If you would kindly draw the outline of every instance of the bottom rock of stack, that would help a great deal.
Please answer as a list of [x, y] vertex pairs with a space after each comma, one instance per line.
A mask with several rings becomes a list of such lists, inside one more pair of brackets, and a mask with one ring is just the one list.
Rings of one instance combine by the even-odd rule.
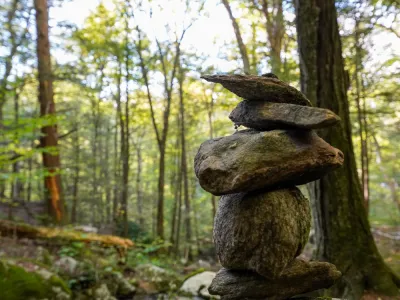
[[308, 240], [311, 223], [311, 215], [308, 201], [296, 187], [269, 191], [258, 191], [225, 195], [220, 199], [214, 225], [214, 240], [217, 254], [222, 266], [229, 269], [242, 270], [251, 270], [271, 279], [278, 278], [283, 270], [300, 254]]
[[286, 299], [293, 296], [324, 288], [328, 288], [335, 283], [335, 281], [341, 277], [341, 273], [337, 270], [335, 266], [326, 262], [306, 262], [297, 258], [287, 267], [278, 279], [268, 279], [252, 271], [240, 270], [230, 270], [223, 268], [218, 272], [209, 289], [210, 294], [223, 296], [221, 299], [264, 299], [273, 300]]

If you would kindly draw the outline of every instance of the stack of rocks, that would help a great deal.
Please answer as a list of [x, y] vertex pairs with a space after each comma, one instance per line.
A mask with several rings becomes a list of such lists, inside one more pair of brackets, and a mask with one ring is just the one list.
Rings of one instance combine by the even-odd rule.
[[340, 118], [329, 110], [311, 107], [310, 102], [302, 93], [273, 76], [225, 75], [202, 76], [207, 81], [219, 83], [232, 92], [245, 99], [230, 113], [230, 119], [237, 125], [244, 125], [250, 129], [238, 131], [232, 135], [206, 141], [201, 146], [195, 158], [195, 172], [202, 187], [213, 195], [222, 195], [214, 225], [214, 240], [218, 257], [223, 267], [216, 276], [209, 289], [211, 294], [221, 295], [223, 299], [283, 299], [315, 290], [330, 287], [341, 275], [334, 265], [324, 262], [307, 262], [297, 258], [301, 253], [308, 239], [311, 222], [309, 202], [296, 186], [316, 180], [328, 172], [343, 164], [343, 153], [325, 142], [312, 130], [333, 125], [339, 122]]

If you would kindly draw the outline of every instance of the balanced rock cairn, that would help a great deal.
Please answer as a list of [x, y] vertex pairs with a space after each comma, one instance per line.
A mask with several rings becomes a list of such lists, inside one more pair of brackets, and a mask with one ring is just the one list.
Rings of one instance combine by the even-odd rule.
[[334, 265], [326, 262], [307, 262], [297, 258], [301, 253], [308, 239], [311, 223], [311, 217], [309, 203], [296, 186], [319, 179], [328, 172], [342, 165], [344, 156], [341, 151], [333, 147], [320, 138], [313, 130], [333, 125], [339, 122], [340, 118], [329, 110], [312, 107], [310, 101], [299, 91], [278, 79], [272, 73], [261, 76], [239, 75], [218, 75], [202, 76], [205, 80], [221, 84], [228, 90], [245, 99], [232, 112], [229, 116], [236, 126], [243, 125], [250, 129], [238, 131], [232, 135], [208, 140], [202, 144], [195, 158], [195, 172], [202, 187], [207, 191], [215, 195], [222, 195], [215, 220], [213, 236], [218, 257], [223, 267], [217, 274], [209, 289], [210, 294], [221, 295], [223, 299], [284, 299], [315, 290], [330, 287], [341, 275]]

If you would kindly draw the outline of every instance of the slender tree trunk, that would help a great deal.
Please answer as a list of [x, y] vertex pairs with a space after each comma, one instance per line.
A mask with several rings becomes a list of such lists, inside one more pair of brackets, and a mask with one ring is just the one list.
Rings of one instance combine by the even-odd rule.
[[334, 0], [296, 0], [297, 29], [299, 49], [302, 91], [307, 95], [314, 105], [332, 110], [340, 116], [342, 120], [341, 124], [324, 130], [320, 133], [321, 137], [343, 152], [345, 159], [345, 164], [340, 168], [328, 174], [318, 181], [310, 185], [310, 195], [312, 199], [313, 211], [316, 233], [316, 259], [325, 260], [335, 264], [342, 273], [344, 277], [330, 290], [334, 296], [350, 299], [360, 299], [365, 289], [392, 296], [400, 294], [396, 284], [400, 286], [400, 281], [384, 263], [377, 249], [372, 236], [363, 204], [363, 197], [360, 182], [358, 178], [352, 142], [351, 127], [346, 91], [345, 72]]
[[[177, 221], [176, 235], [175, 242], [176, 240], [175, 251], [176, 257], [179, 257], [180, 255], [180, 241], [182, 217], [182, 177], [180, 177], [178, 195], [178, 207], [177, 214], [178, 212]], [[180, 176], [182, 176], [182, 175], [180, 171]]]
[[79, 190], [78, 192], [79, 186], [80, 164], [80, 149], [79, 132], [79, 128], [77, 127], [78, 128], [76, 132], [76, 138], [74, 139], [75, 143], [74, 147], [75, 161], [75, 174], [73, 182], [73, 195], [72, 199], [71, 218], [71, 223], [78, 223], [78, 217], [77, 212], [79, 197]]
[[[176, 170], [171, 185], [175, 187], [174, 192], [174, 201], [171, 220], [171, 229], [170, 242], [172, 246], [171, 251], [176, 249], [176, 234], [177, 212], [179, 202], [178, 200], [179, 194], [181, 190], [182, 175], [181, 164], [180, 155], [181, 157], [180, 135], [177, 133], [175, 147], [177, 150], [175, 157], [175, 164]], [[180, 122], [180, 117], [178, 113], [177, 118], [177, 132], [179, 132], [181, 127]]]
[[233, 27], [240, 53], [243, 64], [243, 70], [245, 74], [250, 74], [251, 70], [250, 69], [250, 65], [246, 46], [243, 41], [238, 22], [237, 21], [234, 17], [228, 0], [222, 0], [222, 2], [225, 7], [227, 11]]
[[[362, 58], [359, 32], [360, 30], [359, 26], [359, 22], [357, 19], [355, 29], [355, 69], [356, 95], [355, 97], [357, 110], [357, 115], [359, 126], [360, 150], [361, 172], [361, 180], [363, 192], [364, 200], [364, 206], [368, 216], [369, 210], [369, 195], [368, 172], [368, 160], [367, 133], [365, 113], [361, 104], [361, 92], [363, 83], [362, 78]], [[365, 97], [363, 101], [365, 104]]]
[[96, 100], [92, 98], [92, 118], [94, 125], [94, 134], [93, 139], [91, 143], [91, 148], [93, 156], [92, 157], [91, 170], [92, 174], [91, 178], [92, 184], [92, 189], [90, 202], [91, 204], [91, 222], [94, 227], [97, 220], [98, 204], [99, 206], [98, 195], [98, 178], [97, 174], [98, 164], [98, 140], [99, 132], [98, 134], [99, 128], [99, 119], [97, 107], [98, 105]]
[[[48, 14], [48, 5], [47, 0], [35, 0], [37, 39], [38, 78], [39, 80], [39, 92], [40, 116], [56, 115], [56, 111], [53, 96], [52, 76], [49, 37]], [[52, 154], [44, 152], [42, 156], [43, 158], [43, 165], [48, 173], [45, 177], [44, 182], [49, 214], [52, 220], [57, 224], [61, 224], [66, 221], [64, 204], [61, 187], [61, 177], [59, 173], [60, 169], [60, 158], [59, 154]], [[56, 125], [49, 125], [42, 128], [41, 131], [43, 136], [40, 139], [40, 144], [42, 148], [50, 147], [54, 147], [58, 149], [58, 137]]]
[[136, 146], [137, 158], [137, 168], [136, 183], [137, 203], [137, 208], [139, 216], [139, 224], [142, 229], [144, 229], [144, 223], [143, 206], [143, 202], [142, 179], [142, 164], [143, 166], [142, 156], [141, 141], [139, 141], [137, 147]]
[[111, 194], [111, 186], [110, 182], [111, 178], [110, 173], [110, 150], [111, 132], [111, 128], [110, 124], [108, 124], [107, 129], [105, 140], [105, 157], [104, 170], [103, 177], [104, 175], [105, 189], [105, 194], [106, 200], [105, 198], [106, 218], [106, 223], [109, 224], [111, 223], [111, 213], [112, 215], [111, 209], [112, 205]]
[[114, 160], [113, 162], [114, 168], [113, 193], [114, 193], [113, 197], [112, 210], [112, 217], [114, 222], [117, 220], [118, 216], [118, 205], [120, 197], [119, 190], [119, 179], [120, 181], [119, 173], [119, 169], [118, 142], [118, 111], [117, 111], [115, 120], [116, 122], [114, 136], [114, 145], [113, 149], [114, 153]]
[[282, 71], [282, 65], [281, 52], [283, 39], [285, 32], [285, 26], [283, 12], [283, 0], [265, 0], [257, 1], [253, 0], [253, 6], [264, 16], [265, 22], [266, 35], [270, 50], [269, 51], [269, 61], [271, 68], [271, 72], [281, 78], [284, 73]]
[[186, 237], [185, 246], [185, 256], [188, 260], [192, 260], [193, 256], [191, 246], [192, 233], [191, 222], [191, 205], [189, 195], [189, 185], [188, 180], [187, 161], [186, 146], [185, 127], [185, 114], [184, 99], [183, 90], [184, 74], [182, 69], [180, 67], [179, 72], [178, 80], [179, 84], [179, 101], [180, 117], [180, 121], [181, 129], [180, 127], [181, 143], [181, 151], [182, 159], [181, 157], [182, 169], [183, 184], [184, 192], [185, 214], [185, 239]]
[[[26, 197], [26, 201], [29, 202], [31, 201], [32, 189], [32, 169], [33, 159], [31, 156], [28, 160], [28, 183]], [[1, 195], [0, 197], [1, 199]]]
[[[21, 190], [21, 184], [17, 176], [20, 171], [20, 161], [19, 163], [18, 161], [13, 163], [12, 168], [13, 175], [17, 177], [12, 181], [11, 186], [11, 203], [8, 217], [11, 221], [13, 217], [13, 203], [15, 203], [20, 200], [21, 196], [20, 194]], [[15, 91], [14, 102], [14, 123], [16, 129], [18, 127], [19, 119], [19, 92]], [[18, 134], [15, 135], [15, 140], [18, 140]]]

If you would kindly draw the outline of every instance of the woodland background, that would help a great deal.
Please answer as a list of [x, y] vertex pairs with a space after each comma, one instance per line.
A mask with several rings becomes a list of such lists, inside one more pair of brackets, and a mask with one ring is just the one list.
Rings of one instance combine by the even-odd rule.
[[[300, 89], [300, 74], [294, 4], [290, 1], [277, 0], [229, 1], [136, 1], [120, 0], [98, 1], [83, 22], [78, 24], [60, 16], [80, 9], [78, 1], [51, 1], [50, 6], [50, 34], [51, 67], [44, 76], [53, 83], [55, 110], [44, 114], [38, 99], [37, 35], [35, 24], [35, 8], [31, 0], [7, 0], [0, 3], [0, 212], [1, 218], [38, 223], [90, 224], [104, 231], [147, 242], [164, 240], [172, 252], [185, 260], [190, 259], [212, 247], [212, 226], [218, 200], [200, 188], [193, 171], [193, 160], [199, 146], [204, 140], [233, 133], [236, 129], [227, 117], [238, 102], [237, 97], [218, 86], [204, 82], [199, 75], [207, 73], [243, 73], [260, 74], [272, 71], [282, 80]], [[400, 145], [400, 7], [397, 1], [351, 0], [335, 1], [348, 84], [348, 100], [357, 169], [369, 222], [374, 230], [382, 233], [384, 226], [400, 226], [400, 159], [398, 149]], [[55, 198], [60, 203], [59, 210], [37, 203], [52, 204]], [[41, 159], [46, 156], [60, 158], [47, 165]], [[35, 218], [20, 212], [22, 207], [29, 207]], [[47, 140], [44, 128], [50, 129], [55, 140]], [[227, 36], [219, 29], [228, 27], [230, 31]], [[207, 20], [216, 20], [220, 23], [207, 24]], [[56, 179], [51, 190], [51, 178]]]

